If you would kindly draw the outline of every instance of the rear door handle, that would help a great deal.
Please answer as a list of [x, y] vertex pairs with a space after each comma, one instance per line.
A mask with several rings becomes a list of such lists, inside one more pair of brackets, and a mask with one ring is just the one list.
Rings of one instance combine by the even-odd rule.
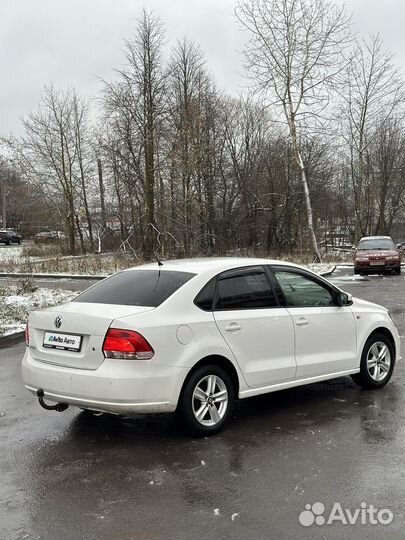
[[296, 321], [296, 325], [299, 326], [305, 326], [309, 324], [308, 320], [304, 317], [299, 317]]
[[241, 326], [239, 324], [235, 323], [230, 323], [229, 325], [225, 327], [225, 330], [231, 332], [235, 332], [241, 330]]

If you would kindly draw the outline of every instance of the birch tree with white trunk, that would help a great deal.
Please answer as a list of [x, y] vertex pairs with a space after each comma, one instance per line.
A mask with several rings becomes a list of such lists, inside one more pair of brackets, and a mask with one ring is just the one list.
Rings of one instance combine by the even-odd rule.
[[334, 1], [322, 0], [240, 0], [236, 8], [236, 15], [243, 28], [249, 32], [250, 37], [244, 51], [245, 64], [257, 90], [261, 91], [267, 103], [279, 109], [282, 119], [287, 124], [295, 163], [299, 167], [306, 209], [307, 223], [314, 259], [319, 262], [321, 258], [314, 226], [313, 213], [306, 169], [301, 150], [301, 144], [310, 120], [320, 120], [323, 111], [329, 102], [330, 87], [343, 67], [343, 49], [347, 46], [350, 36], [350, 20], [343, 7], [337, 7]]

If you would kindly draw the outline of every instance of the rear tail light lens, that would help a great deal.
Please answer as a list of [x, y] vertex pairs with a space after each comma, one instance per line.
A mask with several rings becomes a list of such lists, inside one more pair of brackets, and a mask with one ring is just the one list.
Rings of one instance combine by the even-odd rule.
[[106, 358], [123, 359], [147, 360], [152, 358], [154, 354], [154, 350], [144, 337], [137, 332], [128, 330], [109, 328], [105, 337], [103, 345], [103, 353]]
[[25, 343], [28, 348], [29, 345], [29, 326], [27, 321], [25, 331]]

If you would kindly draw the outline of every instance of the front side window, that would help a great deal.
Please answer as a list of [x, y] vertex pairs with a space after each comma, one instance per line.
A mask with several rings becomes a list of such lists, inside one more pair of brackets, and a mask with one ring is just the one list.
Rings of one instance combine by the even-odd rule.
[[135, 270], [120, 272], [95, 285], [81, 294], [72, 301], [77, 302], [82, 302], [123, 305], [157, 307], [194, 276], [195, 274], [185, 272], [158, 270]]
[[304, 275], [291, 271], [275, 271], [274, 274], [282, 290], [288, 307], [304, 307], [327, 306], [332, 306], [336, 305], [333, 293], [327, 287]]
[[277, 304], [275, 297], [264, 271], [258, 270], [259, 271], [245, 272], [239, 274], [221, 277], [218, 282], [215, 309], [220, 310], [234, 310], [264, 308], [275, 307]]

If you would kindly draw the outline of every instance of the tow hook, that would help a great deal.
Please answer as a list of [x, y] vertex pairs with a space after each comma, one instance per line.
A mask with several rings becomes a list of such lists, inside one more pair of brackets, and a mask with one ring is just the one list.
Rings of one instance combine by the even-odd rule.
[[44, 398], [44, 390], [42, 389], [38, 389], [36, 393], [39, 403], [44, 409], [49, 410], [54, 410], [58, 412], [62, 412], [68, 409], [69, 405], [65, 403], [58, 403], [54, 405], [50, 405], [46, 404], [43, 398]]

